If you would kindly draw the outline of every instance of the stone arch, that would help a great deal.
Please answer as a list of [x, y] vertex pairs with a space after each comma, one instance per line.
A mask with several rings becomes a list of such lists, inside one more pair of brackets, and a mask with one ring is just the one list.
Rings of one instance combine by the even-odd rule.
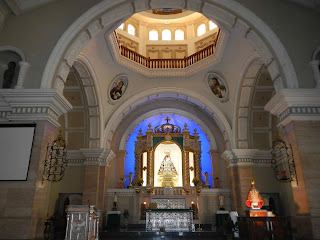
[[10, 51], [15, 53], [19, 55], [21, 59], [21, 61], [26, 61], [26, 58], [24, 54], [20, 49], [10, 45], [3, 45], [5, 46], [0, 46], [0, 52], [6, 51]]
[[109, 148], [113, 137], [114, 133], [122, 119], [123, 119], [132, 111], [141, 105], [149, 101], [156, 101], [167, 98], [174, 99], [181, 101], [184, 101], [192, 103], [202, 109], [202, 111], [206, 112], [217, 125], [223, 135], [225, 141], [229, 144], [228, 148], [234, 148], [231, 141], [232, 135], [231, 127], [229, 123], [224, 115], [211, 101], [196, 93], [184, 89], [168, 88], [154, 88], [142, 92], [134, 96], [122, 104], [112, 115], [105, 126], [104, 134], [105, 142], [106, 147]]
[[[261, 76], [262, 72], [266, 73], [268, 70], [266, 66], [259, 55], [254, 51], [248, 58], [241, 71], [236, 93], [237, 93], [236, 100], [237, 104], [236, 104], [234, 109], [233, 132], [233, 137], [234, 147], [242, 149], [251, 148], [255, 148], [253, 138], [253, 132], [254, 127], [253, 120], [259, 110], [263, 116], [265, 115], [263, 108], [265, 106], [260, 106], [261, 109], [257, 109], [257, 105], [253, 111], [254, 99], [256, 99], [257, 83]], [[274, 88], [269, 85], [264, 83], [265, 86], [261, 89], [261, 86], [259, 91], [267, 92], [267, 94], [272, 94]], [[267, 99], [268, 102], [271, 99]]]
[[[20, 49], [10, 45], [2, 45], [4, 46], [0, 46], [0, 76], [1, 74], [0, 83], [0, 88], [2, 88], [3, 82], [2, 76], [7, 69], [7, 64], [8, 66], [9, 62], [13, 62], [16, 64], [14, 70], [14, 74], [10, 84], [11, 84], [10, 88], [23, 88], [23, 84], [26, 73], [28, 68], [29, 68], [29, 64], [24, 60], [26, 59], [24, 54]], [[6, 88], [8, 87], [7, 85]]]
[[251, 99], [252, 91], [254, 84], [256, 78], [260, 70], [264, 63], [261, 58], [257, 52], [253, 52], [248, 58], [241, 71], [236, 93], [237, 93], [235, 100], [236, 103], [234, 109], [234, 116], [233, 127], [234, 125], [233, 134], [233, 145], [237, 148], [248, 148], [249, 146], [248, 120], [249, 116], [249, 107]]
[[165, 112], [167, 114], [174, 113], [188, 118], [199, 124], [200, 127], [204, 132], [207, 136], [210, 142], [210, 146], [212, 150], [217, 150], [217, 144], [215, 138], [206, 125], [203, 121], [196, 116], [192, 114], [182, 110], [174, 108], [161, 108], [156, 110], [155, 110], [147, 112], [148, 113], [143, 114], [133, 122], [128, 127], [121, 139], [120, 143], [120, 147], [119, 150], [125, 150], [126, 148], [126, 142], [129, 137], [131, 133], [135, 128], [142, 120], [150, 117], [156, 115], [160, 114]]
[[84, 89], [84, 93], [86, 97], [88, 106], [89, 129], [89, 148], [99, 148], [103, 146], [103, 139], [101, 139], [102, 134], [101, 133], [102, 128], [101, 124], [102, 122], [100, 113], [102, 112], [101, 99], [98, 84], [94, 70], [88, 59], [85, 55], [81, 54], [77, 58], [73, 65], [74, 68], [77, 72], [82, 83]]
[[284, 87], [291, 88], [298, 88], [298, 83], [295, 71], [292, 63], [283, 45], [273, 31], [259, 18], [253, 13], [239, 3], [232, 1], [227, 1], [216, 3], [207, 2], [203, 0], [176, 0], [172, 1], [164, 0], [135, 0], [130, 2], [123, 2], [118, 4], [114, 1], [104, 1], [99, 3], [87, 11], [72, 24], [65, 32], [59, 40], [50, 56], [44, 71], [41, 83], [41, 88], [49, 88], [54, 87], [59, 89], [63, 88], [65, 80], [74, 61], [82, 49], [88, 42], [92, 38], [104, 28], [106, 32], [110, 32], [134, 13], [154, 8], [174, 8], [185, 9], [200, 12], [210, 19], [214, 19], [220, 28], [231, 31], [236, 30], [253, 45], [267, 66], [273, 80], [276, 90]]

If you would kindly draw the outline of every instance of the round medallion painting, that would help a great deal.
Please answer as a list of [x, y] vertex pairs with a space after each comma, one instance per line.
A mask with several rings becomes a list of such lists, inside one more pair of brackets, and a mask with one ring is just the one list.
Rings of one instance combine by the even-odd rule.
[[209, 73], [206, 78], [210, 89], [215, 96], [221, 101], [223, 102], [228, 100], [228, 90], [227, 85], [224, 81], [218, 74], [214, 73]]
[[117, 76], [113, 82], [111, 84], [109, 88], [109, 96], [112, 101], [116, 101], [116, 100], [120, 99], [125, 92], [128, 86], [128, 80], [127, 76], [123, 75], [119, 75], [121, 76]]

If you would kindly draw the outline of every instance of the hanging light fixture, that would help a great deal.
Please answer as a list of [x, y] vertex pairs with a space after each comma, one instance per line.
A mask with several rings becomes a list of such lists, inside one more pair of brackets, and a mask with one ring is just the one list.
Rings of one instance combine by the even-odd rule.
[[296, 173], [292, 149], [291, 145], [287, 145], [285, 141], [283, 140], [282, 140], [278, 135], [274, 141], [273, 140], [272, 147], [272, 162], [271, 162], [275, 175], [275, 176], [279, 182], [286, 182], [297, 181]]
[[65, 169], [67, 163], [66, 157], [67, 153], [66, 146], [66, 142], [63, 138], [60, 129], [58, 137], [53, 141], [51, 147], [50, 147], [48, 143], [45, 163], [43, 177], [44, 180], [47, 180], [52, 182], [56, 182], [61, 181], [64, 175]]

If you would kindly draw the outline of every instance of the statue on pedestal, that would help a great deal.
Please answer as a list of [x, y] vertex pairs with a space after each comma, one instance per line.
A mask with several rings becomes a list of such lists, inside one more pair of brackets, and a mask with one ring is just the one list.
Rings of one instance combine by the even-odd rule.
[[207, 186], [208, 188], [208, 185], [210, 189], [210, 186], [208, 182], [208, 177], [212, 175], [210, 173], [209, 175], [206, 171], [205, 173], [202, 173], [205, 178], [205, 188]]
[[214, 188], [219, 188], [220, 186], [219, 187], [220, 182], [219, 184], [219, 179], [217, 176], [214, 180]]
[[162, 185], [163, 187], [168, 186], [174, 186], [174, 181], [175, 181], [178, 174], [176, 169], [171, 159], [170, 152], [169, 148], [164, 151], [165, 152], [165, 156], [162, 162], [161, 163], [158, 173], [159, 177], [162, 181]]
[[126, 178], [120, 178], [120, 182], [118, 187], [122, 189], [124, 188], [124, 184], [126, 180]]
[[9, 62], [8, 64], [8, 68], [4, 73], [3, 77], [3, 81], [2, 88], [11, 88], [12, 83], [14, 76], [15, 72], [16, 64], [15, 62]]
[[133, 188], [132, 181], [133, 174], [131, 171], [128, 176], [125, 177], [129, 177], [129, 183], [128, 188]]
[[261, 196], [259, 192], [255, 187], [255, 183], [253, 179], [251, 179], [251, 189], [249, 190], [247, 199], [245, 203], [246, 203], [246, 205], [252, 209], [260, 209], [263, 205], [264, 203]]
[[224, 197], [221, 193], [219, 196], [219, 209], [221, 210], [225, 210], [224, 205]]
[[113, 198], [113, 206], [112, 210], [115, 211], [117, 210], [117, 194], [115, 191]]

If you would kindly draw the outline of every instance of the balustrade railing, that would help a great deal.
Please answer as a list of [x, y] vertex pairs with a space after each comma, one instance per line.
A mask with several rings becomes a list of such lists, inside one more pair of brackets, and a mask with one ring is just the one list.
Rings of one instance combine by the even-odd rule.
[[215, 53], [216, 46], [220, 35], [220, 29], [215, 38], [214, 43], [187, 57], [179, 59], [180, 58], [174, 59], [151, 59], [149, 56], [148, 58], [122, 45], [118, 39], [116, 32], [114, 32], [115, 37], [118, 44], [119, 50], [120, 55], [129, 59], [147, 68], [154, 69], [181, 69], [186, 68], [212, 55]]

